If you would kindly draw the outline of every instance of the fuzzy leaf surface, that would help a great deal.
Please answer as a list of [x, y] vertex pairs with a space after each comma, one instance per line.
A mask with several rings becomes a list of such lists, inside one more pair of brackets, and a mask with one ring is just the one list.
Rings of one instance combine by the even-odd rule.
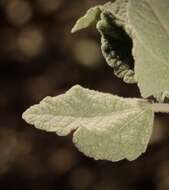
[[115, 75], [119, 78], [123, 79], [124, 82], [129, 83], [136, 83], [133, 67], [133, 58], [131, 54], [131, 49], [132, 43], [128, 35], [129, 31], [127, 25], [128, 19], [127, 14], [127, 10], [128, 0], [118, 0], [111, 2], [109, 2], [103, 5], [99, 5], [93, 8], [90, 8], [85, 15], [78, 20], [72, 30], [72, 33], [88, 27], [95, 24], [97, 29], [101, 35], [101, 49], [104, 57], [109, 66], [113, 68]]
[[143, 97], [147, 97], [152, 95], [156, 96], [156, 94], [163, 93], [166, 91], [169, 91], [169, 0], [163, 0], [161, 1], [157, 0], [143, 0], [139, 1], [133, 0], [129, 0], [128, 13], [129, 21], [133, 31], [133, 53], [135, 61], [135, 73], [141, 93]]
[[79, 150], [88, 156], [97, 159], [116, 161], [126, 158], [129, 160], [135, 160], [141, 153], [145, 152], [148, 143], [151, 135], [154, 117], [154, 114], [151, 107], [151, 104], [145, 101], [138, 99], [123, 98], [106, 93], [103, 93], [83, 88], [82, 86], [76, 85], [64, 94], [54, 97], [47, 97], [38, 104], [31, 107], [23, 113], [23, 117], [28, 123], [33, 125], [39, 129], [51, 132], [55, 132], [59, 135], [63, 136], [68, 134], [72, 131], [75, 131], [73, 137], [73, 141]]
[[91, 8], [87, 11], [85, 15], [80, 18], [76, 23], [72, 30], [72, 34], [73, 33], [88, 27], [94, 24], [99, 20], [100, 14], [101, 11], [99, 6], [97, 6], [92, 8]]

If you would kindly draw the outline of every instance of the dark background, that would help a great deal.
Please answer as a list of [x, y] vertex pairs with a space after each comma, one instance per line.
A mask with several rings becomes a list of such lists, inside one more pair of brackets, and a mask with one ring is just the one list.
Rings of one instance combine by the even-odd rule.
[[63, 93], [76, 83], [86, 87], [116, 94], [123, 96], [136, 97], [140, 96], [138, 89], [136, 85], [126, 85], [121, 80], [114, 77], [112, 69], [106, 64], [101, 54], [99, 36], [93, 28], [76, 34], [70, 34], [70, 30], [77, 18], [83, 14], [90, 7], [96, 4], [107, 2], [102, 0], [0, 0], [0, 189], [5, 190], [46, 190], [50, 189], [69, 190], [169, 190], [169, 124], [168, 115], [161, 114], [156, 117], [155, 127], [151, 141], [149, 146], [147, 152], [135, 161], [129, 162], [125, 160], [115, 163], [104, 161], [95, 161], [78, 152], [71, 142], [71, 135], [66, 137], [59, 137], [53, 133], [48, 133], [38, 130], [24, 122], [21, 117], [22, 113], [31, 105], [35, 104], [48, 95], [53, 96]]

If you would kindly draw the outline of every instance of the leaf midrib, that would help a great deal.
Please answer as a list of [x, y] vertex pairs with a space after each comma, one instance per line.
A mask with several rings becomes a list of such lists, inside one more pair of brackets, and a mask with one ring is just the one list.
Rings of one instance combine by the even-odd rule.
[[[112, 115], [117, 114], [121, 114], [126, 112], [127, 111], [132, 112], [137, 111], [142, 109], [139, 107], [134, 107], [132, 108], [125, 109], [123, 110], [115, 111], [104, 113], [101, 112], [97, 113], [99, 115], [95, 115], [89, 114], [92, 116], [85, 116], [77, 115], [65, 114], [59, 115], [51, 113], [32, 113], [28, 115], [41, 116], [46, 116], [61, 117], [66, 117], [81, 118], [93, 118], [104, 117], [111, 116], [112, 113]], [[146, 110], [148, 109], [144, 109], [144, 111]]]

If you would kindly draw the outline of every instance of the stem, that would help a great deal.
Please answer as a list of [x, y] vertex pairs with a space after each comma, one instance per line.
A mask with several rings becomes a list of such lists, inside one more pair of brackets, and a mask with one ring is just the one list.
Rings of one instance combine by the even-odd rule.
[[152, 104], [153, 110], [154, 112], [159, 113], [169, 113], [169, 104], [165, 103], [154, 103]]

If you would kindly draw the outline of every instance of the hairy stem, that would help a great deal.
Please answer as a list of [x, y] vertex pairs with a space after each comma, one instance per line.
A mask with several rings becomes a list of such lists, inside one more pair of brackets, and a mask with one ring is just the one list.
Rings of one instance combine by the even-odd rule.
[[154, 112], [159, 113], [169, 113], [169, 104], [165, 103], [154, 103], [152, 104], [153, 110]]

